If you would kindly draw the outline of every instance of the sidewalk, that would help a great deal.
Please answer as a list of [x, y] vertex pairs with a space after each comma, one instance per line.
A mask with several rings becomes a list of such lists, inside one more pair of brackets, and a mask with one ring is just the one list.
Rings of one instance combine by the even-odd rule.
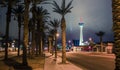
[[66, 64], [62, 64], [61, 61], [62, 61], [61, 57], [58, 56], [56, 62], [54, 59], [54, 54], [53, 56], [49, 53], [45, 53], [45, 61], [44, 70], [83, 70], [83, 69], [78, 67], [67, 61], [67, 63]]
[[40, 56], [39, 56], [32, 58], [29, 57], [27, 58], [28, 66], [26, 66], [22, 65], [22, 56], [17, 57], [17, 56], [14, 55], [14, 57], [9, 57], [9, 59], [4, 61], [3, 58], [1, 58], [0, 63], [1, 67], [0, 65], [0, 70], [44, 70], [44, 66], [45, 58]]

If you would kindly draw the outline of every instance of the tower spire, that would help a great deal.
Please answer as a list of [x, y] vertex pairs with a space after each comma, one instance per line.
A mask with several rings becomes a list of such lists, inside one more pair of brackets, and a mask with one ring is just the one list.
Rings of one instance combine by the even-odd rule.
[[84, 22], [83, 21], [82, 17], [80, 17], [80, 23]]
[[78, 24], [80, 28], [80, 40], [79, 38], [80, 42], [79, 40], [79, 45], [84, 45], [83, 42], [83, 27], [84, 23], [82, 22], [82, 18], [80, 18], [80, 23]]

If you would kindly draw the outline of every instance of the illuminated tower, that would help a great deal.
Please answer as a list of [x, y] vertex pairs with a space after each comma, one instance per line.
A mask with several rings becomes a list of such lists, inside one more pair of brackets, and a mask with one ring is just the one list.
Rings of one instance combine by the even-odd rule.
[[83, 43], [83, 27], [84, 23], [79, 23], [80, 31], [80, 37], [79, 42], [79, 46], [81, 45], [85, 45]]

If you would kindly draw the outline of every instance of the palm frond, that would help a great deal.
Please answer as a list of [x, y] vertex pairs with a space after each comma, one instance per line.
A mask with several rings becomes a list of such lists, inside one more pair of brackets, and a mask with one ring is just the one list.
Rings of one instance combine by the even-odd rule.
[[53, 1], [52, 5], [53, 5], [55, 10], [61, 11], [61, 9], [57, 3], [55, 2], [57, 1]]
[[55, 8], [52, 9], [54, 9], [53, 12], [55, 12], [61, 15], [62, 15], [62, 10], [59, 10]]
[[106, 32], [100, 31], [94, 34], [98, 35], [96, 36], [103, 36], [105, 33]]
[[15, 16], [18, 18], [19, 16], [19, 20], [23, 21], [22, 20], [23, 17], [22, 17], [24, 10], [24, 6], [20, 5], [16, 6], [16, 7], [11, 9], [11, 11], [14, 15]]
[[73, 0], [71, 0], [66, 7], [65, 10], [69, 9], [72, 4]]
[[19, 5], [14, 8], [12, 8], [12, 13], [23, 13], [24, 11], [24, 6], [23, 5]]
[[60, 25], [60, 21], [56, 19], [52, 20], [51, 19], [50, 23], [47, 24], [49, 25], [54, 29], [58, 28]]
[[15, 14], [16, 13], [16, 9], [14, 8], [13, 7], [11, 11], [13, 11], [11, 12]]
[[52, 0], [30, 0], [35, 4], [50, 4], [50, 1]]
[[65, 14], [70, 13], [71, 13], [71, 9], [74, 7], [72, 7], [70, 8], [66, 10], [65, 9]]
[[71, 12], [71, 9], [74, 7], [70, 7], [72, 4], [73, 0], [70, 1], [66, 7], [66, 5], [65, 0], [62, 0], [61, 9], [60, 6], [55, 2], [57, 1], [53, 1], [52, 5], [54, 6], [53, 11], [54, 12], [55, 12], [63, 16], [66, 14]]
[[62, 4], [61, 2], [62, 6], [61, 4], [61, 9], [65, 10], [65, 0], [62, 0]]

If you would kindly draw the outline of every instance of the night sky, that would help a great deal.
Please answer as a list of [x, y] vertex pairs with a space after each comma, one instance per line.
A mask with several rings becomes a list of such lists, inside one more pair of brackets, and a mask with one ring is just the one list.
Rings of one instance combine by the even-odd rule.
[[[73, 4], [73, 9], [71, 10], [72, 12], [67, 14], [65, 18], [66, 18], [67, 30], [66, 28], [67, 36], [67, 41], [70, 40], [77, 39], [75, 40], [79, 39], [79, 31], [80, 33], [78, 23], [82, 22], [84, 23], [83, 32], [84, 37], [84, 41], [86, 41], [91, 37], [95, 42], [99, 42], [99, 37], [95, 35], [95, 33], [101, 31], [105, 32], [105, 35], [103, 37], [103, 41], [113, 41], [113, 38], [112, 23], [113, 25], [112, 20], [112, 7], [111, 0], [73, 0], [72, 6]], [[6, 20], [5, 21], [6, 8], [1, 8], [0, 6], [0, 31], [4, 36], [5, 32], [5, 28]], [[13, 20], [12, 21], [10, 24], [10, 37], [15, 38], [17, 38], [18, 32], [17, 22]], [[44, 8], [48, 9], [48, 10], [51, 14], [51, 19], [57, 18], [60, 19], [61, 17], [60, 15], [54, 12], [53, 11], [52, 7], [54, 6], [51, 5], [44, 5]], [[57, 3], [61, 3], [62, 0], [56, 0], [54, 0], [59, 2]], [[70, 2], [70, 0], [65, 0], [67, 1], [66, 3]], [[59, 29], [59, 34], [60, 32], [60, 27]], [[79, 19], [83, 18], [82, 19], [82, 20]]]

